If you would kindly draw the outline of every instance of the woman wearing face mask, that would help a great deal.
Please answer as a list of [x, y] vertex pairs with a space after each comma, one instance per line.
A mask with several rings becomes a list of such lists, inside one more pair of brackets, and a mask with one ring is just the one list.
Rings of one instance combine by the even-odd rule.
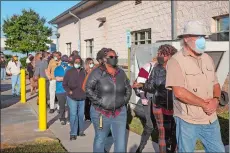
[[114, 50], [110, 49], [104, 49], [100, 52], [103, 56], [101, 60], [101, 64], [91, 72], [87, 81], [86, 86], [86, 93], [87, 97], [91, 100], [91, 107], [90, 112], [91, 120], [94, 126], [95, 132], [94, 144], [93, 148], [93, 152], [104, 152], [105, 142], [108, 135], [111, 129], [114, 140], [114, 152], [126, 152], [126, 130], [127, 112], [126, 105], [129, 101], [131, 94], [132, 90], [127, 77], [124, 71], [117, 66], [118, 62], [118, 58]]
[[[91, 72], [94, 67], [94, 62], [92, 58], [87, 58], [85, 61], [85, 65], [86, 75], [88, 76], [90, 72]], [[89, 98], [86, 97], [85, 104], [85, 120], [87, 121], [91, 121], [90, 114], [90, 107], [91, 103], [89, 99]], [[83, 86], [85, 86], [86, 81], [85, 81], [87, 78], [87, 76], [85, 80], [84, 80]]]
[[85, 104], [85, 100], [86, 98], [85, 93], [82, 89], [82, 85], [85, 78], [85, 71], [83, 67], [82, 66], [82, 60], [80, 56], [73, 56], [73, 58], [74, 64], [73, 62], [74, 67], [73, 67], [67, 71], [64, 77], [63, 83], [63, 87], [65, 90], [67, 94], [67, 101], [70, 111], [70, 140], [76, 140], [77, 138], [78, 127], [80, 128], [79, 131], [79, 136], [85, 136], [84, 131], [84, 116]]
[[175, 123], [173, 117], [173, 98], [172, 91], [165, 88], [166, 78], [166, 69], [165, 69], [167, 62], [177, 51], [173, 46], [167, 44], [159, 47], [158, 51], [158, 55], [157, 59], [158, 63], [153, 69], [148, 80], [147, 81], [144, 85], [140, 85], [139, 87], [143, 86], [142, 90], [149, 93], [153, 93], [155, 97], [155, 101], [153, 101], [153, 108], [152, 106], [154, 117], [155, 117], [159, 133], [159, 149], [160, 153], [166, 153], [164, 152], [170, 153], [174, 152], [176, 147], [176, 144], [175, 131], [171, 129], [175, 127]]
[[[59, 110], [60, 108], [59, 118], [62, 125], [64, 125], [66, 124], [65, 113], [66, 96], [66, 93], [63, 87], [62, 82], [63, 84], [63, 79], [66, 73], [71, 67], [68, 66], [68, 57], [67, 55], [63, 55], [61, 58], [61, 65], [55, 68], [54, 73], [54, 75], [56, 79], [56, 96], [58, 100], [59, 108], [60, 106]], [[68, 117], [69, 119], [69, 116]]]

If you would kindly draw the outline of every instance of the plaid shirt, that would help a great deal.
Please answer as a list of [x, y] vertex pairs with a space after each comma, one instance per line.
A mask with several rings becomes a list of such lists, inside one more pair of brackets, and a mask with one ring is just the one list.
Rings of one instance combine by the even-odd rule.
[[[115, 117], [119, 115], [121, 111], [122, 107], [119, 108], [114, 111], [115, 112], [111, 111], [105, 110], [101, 108], [97, 107], [95, 107], [96, 111], [100, 112], [102, 114], [108, 118], [111, 116]], [[105, 71], [107, 72], [106, 73], [110, 75], [110, 77], [115, 84], [116, 82], [116, 75], [119, 74], [120, 70], [118, 68], [117, 71], [116, 70], [115, 74], [113, 77], [107, 70], [108, 69], [104, 70]]]

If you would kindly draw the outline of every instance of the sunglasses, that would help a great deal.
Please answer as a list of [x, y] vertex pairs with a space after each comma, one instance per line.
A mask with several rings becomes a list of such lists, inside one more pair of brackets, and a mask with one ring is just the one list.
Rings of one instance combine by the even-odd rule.
[[113, 59], [118, 59], [118, 56], [108, 56], [108, 58]]

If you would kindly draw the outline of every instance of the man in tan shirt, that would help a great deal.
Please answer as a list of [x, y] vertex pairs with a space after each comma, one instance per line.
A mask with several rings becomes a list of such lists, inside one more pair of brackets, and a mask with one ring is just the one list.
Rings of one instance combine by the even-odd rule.
[[[55, 68], [61, 64], [61, 54], [60, 52], [56, 52], [52, 55], [54, 56], [53, 59], [50, 60], [46, 73], [47, 73], [47, 76], [50, 82], [49, 88], [50, 96], [50, 109], [49, 113], [54, 113], [55, 109], [55, 98], [56, 84], [56, 80], [54, 74], [54, 72]], [[59, 105], [57, 105], [57, 109], [59, 109]]]
[[178, 36], [182, 39], [183, 46], [182, 50], [176, 54], [168, 61], [167, 66], [166, 88], [174, 90], [174, 115], [176, 123], [176, 131], [178, 147], [178, 152], [194, 152], [196, 141], [199, 137], [203, 144], [206, 152], [223, 152], [225, 151], [220, 132], [220, 128], [216, 112], [217, 106], [218, 108], [221, 93], [221, 89], [216, 76], [214, 64], [212, 58], [205, 53], [205, 40], [204, 36], [206, 35], [205, 26], [201, 22], [195, 21], [190, 21], [185, 26], [183, 35]]

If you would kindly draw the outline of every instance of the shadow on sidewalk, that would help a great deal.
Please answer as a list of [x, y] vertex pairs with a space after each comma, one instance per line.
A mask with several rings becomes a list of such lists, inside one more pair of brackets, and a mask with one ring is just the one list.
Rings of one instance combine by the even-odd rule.
[[[19, 102], [20, 101], [20, 97], [19, 96], [15, 97], [14, 97], [11, 95], [1, 95], [1, 109], [3, 109], [11, 106]], [[7, 100], [4, 100], [5, 99]]]
[[47, 123], [47, 128], [48, 128], [59, 119], [59, 114], [57, 115], [53, 118]]
[[1, 84], [1, 92], [5, 92], [6, 91], [11, 90], [12, 86], [11, 84]]

